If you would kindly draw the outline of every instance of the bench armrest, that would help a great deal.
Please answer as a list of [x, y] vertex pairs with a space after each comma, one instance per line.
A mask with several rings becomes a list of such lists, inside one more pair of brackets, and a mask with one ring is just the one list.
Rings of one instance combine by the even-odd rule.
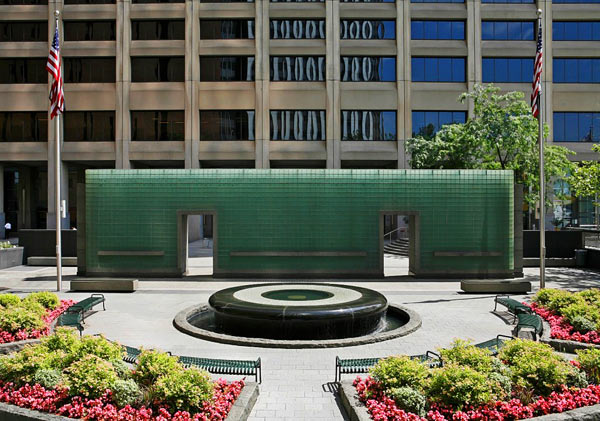
[[95, 293], [91, 294], [91, 297], [100, 297], [104, 300], [105, 299], [104, 294], [98, 293]]

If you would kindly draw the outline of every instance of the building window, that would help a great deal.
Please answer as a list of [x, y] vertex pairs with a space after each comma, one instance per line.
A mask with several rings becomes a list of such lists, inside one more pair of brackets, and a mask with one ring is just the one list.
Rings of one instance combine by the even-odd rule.
[[115, 111], [70, 111], [64, 114], [64, 141], [84, 142], [97, 141], [115, 141]]
[[553, 122], [554, 142], [600, 142], [600, 112], [553, 112]]
[[270, 39], [326, 39], [325, 20], [323, 19], [313, 20], [303, 19], [270, 19]]
[[64, 21], [64, 27], [65, 41], [109, 41], [116, 40], [115, 21]]
[[64, 0], [64, 4], [115, 4], [117, 0]]
[[64, 57], [64, 71], [63, 76], [66, 83], [114, 83], [116, 78], [115, 61], [115, 57], [81, 57], [77, 58], [71, 57]]
[[184, 0], [132, 0], [132, 3], [177, 3], [183, 3], [186, 1]]
[[255, 1], [253, 0], [199, 0], [203, 3], [240, 3], [245, 2], [252, 3]]
[[270, 113], [270, 140], [315, 141], [322, 141], [326, 140], [326, 115], [325, 110], [272, 110]]
[[465, 123], [466, 119], [466, 112], [462, 111], [412, 111], [412, 135], [415, 136], [432, 137], [443, 125], [459, 123]]
[[593, 4], [600, 3], [600, 0], [554, 0], [551, 2], [560, 4], [563, 3], [584, 3]]
[[464, 0], [411, 0], [412, 3], [464, 3]]
[[255, 77], [255, 61], [253, 56], [228, 56], [224, 57], [214, 56], [200, 56], [200, 81], [254, 81]]
[[161, 57], [131, 57], [131, 76], [132, 82], [183, 82], [185, 70], [184, 67], [184, 57], [180, 56], [165, 56]]
[[553, 83], [600, 83], [600, 59], [596, 58], [553, 58]]
[[47, 0], [0, 0], [0, 5], [46, 5], [48, 4]]
[[229, 141], [254, 140], [255, 133], [254, 124], [254, 111], [246, 110], [230, 110], [226, 111], [200, 111], [200, 141]]
[[393, 141], [397, 139], [397, 134], [396, 111], [362, 110], [346, 110], [342, 112], [342, 141]]
[[411, 39], [416, 40], [465, 40], [465, 21], [438, 21], [430, 20], [426, 21], [418, 20], [413, 20], [411, 23]]
[[270, 0], [270, 2], [323, 2], [326, 0]]
[[482, 3], [490, 3], [505, 4], [509, 3], [514, 4], [514, 3], [523, 4], [530, 4], [534, 3], [534, 0], [482, 0]]
[[179, 111], [131, 111], [132, 141], [184, 141], [184, 110]]
[[437, 57], [413, 57], [411, 62], [412, 68], [412, 82], [465, 82], [466, 74], [465, 58]]
[[378, 57], [352, 56], [350, 57], [341, 57], [341, 81], [364, 82], [371, 82], [392, 81], [396, 80], [396, 57]]
[[484, 83], [489, 83], [493, 82], [500, 83], [529, 83], [532, 81], [534, 60], [531, 58], [483, 58], [482, 78]]
[[200, 39], [255, 39], [254, 28], [254, 19], [244, 19], [242, 20], [200, 20]]
[[554, 41], [600, 41], [600, 21], [595, 22], [587, 21], [553, 21], [552, 36]]
[[17, 21], [0, 21], [0, 42], [42, 42], [48, 40], [48, 24], [44, 21], [23, 22]]
[[185, 40], [185, 20], [132, 20], [132, 24], [131, 28], [132, 34], [132, 40]]
[[7, 59], [0, 59], [0, 84], [7, 84], [18, 83], [22, 84], [41, 83], [46, 84], [48, 80], [48, 74], [45, 68], [47, 59], [37, 58], [9, 58]]
[[47, 142], [48, 138], [48, 116], [46, 111], [42, 112], [0, 112], [0, 142]]
[[395, 28], [396, 24], [395, 20], [369, 20], [345, 19], [340, 22], [340, 39], [396, 39], [396, 35]]
[[482, 40], [535, 40], [534, 26], [534, 22], [528, 21], [524, 22], [520, 21], [482, 21]]
[[270, 81], [325, 81], [325, 56], [270, 56]]

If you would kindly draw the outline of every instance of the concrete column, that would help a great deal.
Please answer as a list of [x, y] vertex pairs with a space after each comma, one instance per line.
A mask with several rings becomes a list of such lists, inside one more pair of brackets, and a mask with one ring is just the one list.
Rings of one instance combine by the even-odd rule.
[[327, 168], [332, 168], [337, 169], [341, 168], [341, 108], [340, 75], [340, 25], [339, 0], [326, 1], [326, 31], [327, 35], [326, 44], [326, 52], [327, 56], [326, 65], [327, 115], [326, 113], [327, 125]]
[[411, 26], [411, 5], [410, 0], [402, 0], [398, 5], [402, 8], [397, 7], [397, 19], [396, 26], [398, 53], [398, 59], [400, 63], [402, 74], [399, 73], [398, 94], [398, 121], [402, 120], [402, 126], [398, 126], [398, 137], [403, 139], [398, 146], [398, 168], [410, 168], [409, 162], [410, 156], [407, 154], [405, 140], [412, 137], [412, 130], [411, 83], [411, 34], [410, 30]]
[[[546, 139], [547, 142], [553, 142], [553, 82], [553, 70], [552, 66], [553, 50], [553, 44], [551, 34], [553, 17], [552, 16], [553, 11], [552, 0], [539, 0], [538, 4], [538, 8], [542, 9], [543, 41], [543, 57], [542, 90], [543, 96], [542, 98], [543, 104], [541, 108], [543, 113], [542, 116], [549, 127], [548, 137]], [[529, 97], [524, 99], [529, 102]], [[537, 26], [536, 28], [536, 37], [537, 35]]]
[[269, 0], [257, 0], [255, 3], [255, 168], [270, 168], [270, 162], [269, 151], [270, 141], [270, 68], [269, 54], [270, 48], [269, 11], [270, 4]]
[[118, 68], [117, 80], [118, 98], [120, 97], [120, 105], [121, 109], [120, 114], [121, 123], [119, 132], [121, 136], [120, 145], [121, 160], [120, 164], [122, 169], [131, 169], [131, 163], [129, 157], [129, 147], [131, 139], [130, 93], [131, 83], [130, 67], [131, 63], [130, 56], [131, 28], [130, 10], [131, 2], [128, 0], [119, 0], [117, 10], [117, 32], [121, 37], [121, 41], [117, 43], [117, 63], [120, 61]]
[[6, 222], [5, 218], [4, 207], [4, 167], [0, 164], [0, 239], [5, 239], [5, 231], [4, 226]]
[[[481, 6], [480, 1], [468, 0], [466, 4], [467, 8], [466, 39], [468, 55], [467, 60], [467, 87], [468, 91], [472, 91], [474, 87], [475, 83], [481, 83], [482, 77], [482, 61], [481, 38]], [[473, 101], [469, 101], [468, 106], [468, 115], [471, 116], [474, 111], [474, 106]]]
[[186, 3], [186, 38], [185, 43], [186, 65], [185, 88], [186, 97], [185, 102], [185, 168], [199, 168], [199, 127], [200, 123], [198, 97], [198, 82], [200, 77], [199, 64], [199, 44], [200, 32], [199, 9], [194, 1], [188, 0]]

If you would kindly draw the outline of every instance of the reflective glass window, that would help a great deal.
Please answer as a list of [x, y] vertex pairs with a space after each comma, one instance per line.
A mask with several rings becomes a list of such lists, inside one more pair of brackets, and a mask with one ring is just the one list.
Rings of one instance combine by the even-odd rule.
[[131, 137], [132, 141], [184, 141], [184, 110], [170, 111], [131, 111]]
[[554, 21], [552, 28], [552, 36], [555, 41], [600, 41], [600, 21]]
[[396, 58], [394, 57], [349, 56], [351, 57], [341, 57], [341, 80], [355, 82], [371, 82], [392, 81], [396, 81]]
[[33, 42], [48, 41], [48, 24], [44, 21], [30, 21], [26, 22], [20, 21], [0, 21], [0, 42]]
[[63, 57], [64, 67], [63, 75], [65, 83], [114, 83], [116, 78], [115, 57]]
[[0, 59], [0, 84], [13, 84], [11, 83], [28, 84], [33, 83], [46, 84], [48, 80], [48, 73], [45, 68], [47, 59], [37, 58], [9, 58], [7, 59]]
[[200, 141], [226, 141], [249, 140], [254, 140], [255, 132], [255, 123], [254, 125], [255, 112], [250, 110], [230, 110], [226, 111], [200, 111]]
[[200, 81], [253, 81], [255, 77], [255, 65], [253, 56], [200, 56]]
[[[253, 0], [201, 0], [201, 2], [206, 3], [237, 3], [246, 2], [251, 3], [255, 1]], [[182, 0], [181, 0], [182, 2], [184, 1]]]
[[553, 83], [600, 83], [600, 59], [596, 58], [553, 58]]
[[271, 19], [270, 24], [270, 35], [271, 39], [325, 39], [326, 35], [325, 24], [325, 20], [321, 19], [314, 20], [306, 19]]
[[271, 140], [284, 140], [303, 141], [307, 140], [322, 141], [326, 140], [326, 114], [325, 110], [272, 110], [270, 113], [270, 132]]
[[131, 25], [132, 40], [185, 40], [185, 20], [132, 20]]
[[557, 4], [566, 3], [586, 3], [593, 4], [600, 3], [600, 0], [553, 0], [553, 3], [559, 3]]
[[325, 81], [325, 56], [270, 56], [270, 81]]
[[411, 39], [416, 40], [422, 39], [439, 40], [465, 40], [465, 21], [437, 21], [429, 20], [430, 21], [415, 20], [411, 21]]
[[600, 142], [600, 112], [553, 112], [553, 126], [554, 142]]
[[464, 0], [411, 0], [412, 3], [464, 3]]
[[364, 110], [342, 110], [342, 141], [392, 141], [397, 140], [397, 118], [396, 111]]
[[93, 41], [116, 40], [115, 21], [89, 21], [64, 21], [64, 33], [65, 41]]
[[345, 19], [340, 21], [340, 39], [396, 39], [396, 34], [395, 27], [396, 23], [395, 20], [369, 20]]
[[[348, 3], [393, 3], [396, 1], [394, 0], [341, 0], [341, 2]], [[305, 0], [277, 0], [280, 1], [307, 1]], [[323, 0], [315, 0], [318, 1], [325, 1]], [[278, 1], [276, 0], [270, 0], [273, 1]], [[316, 1], [314, 0], [308, 0], [311, 1]]]
[[411, 61], [412, 77], [412, 82], [464, 82], [466, 78], [465, 58], [447, 57], [413, 57]]
[[45, 112], [0, 112], [0, 142], [48, 142], [48, 114]]
[[527, 58], [483, 58], [482, 63], [482, 78], [484, 83], [523, 83], [532, 81], [533, 73], [533, 59]]
[[535, 40], [534, 26], [534, 22], [528, 21], [525, 22], [521, 21], [482, 21], [482, 40]]
[[412, 135], [415, 136], [431, 137], [444, 125], [449, 124], [462, 123], [466, 123], [466, 112], [462, 111], [412, 111]]
[[254, 19], [242, 19], [234, 20], [230, 19], [226, 20], [204, 20], [200, 20], [200, 39], [255, 39]]
[[496, 3], [500, 4], [517, 3], [521, 4], [534, 3], [534, 0], [481, 0], [483, 4], [484, 3]]
[[64, 141], [88, 142], [93, 141], [115, 141], [115, 111], [70, 111], [65, 113], [63, 118], [64, 126]]
[[161, 57], [131, 57], [131, 74], [132, 82], [184, 82], [184, 57], [176, 56], [163, 56]]

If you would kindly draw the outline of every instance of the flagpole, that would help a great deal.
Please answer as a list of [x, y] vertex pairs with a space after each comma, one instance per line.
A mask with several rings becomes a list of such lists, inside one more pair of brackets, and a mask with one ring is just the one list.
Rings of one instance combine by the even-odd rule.
[[[538, 104], [538, 112], [539, 130], [538, 135], [539, 151], [540, 191], [540, 228], [540, 283], [540, 289], [545, 288], [545, 258], [546, 254], [545, 237], [545, 182], [544, 159], [544, 148], [543, 125], [542, 88], [543, 84], [542, 80], [542, 76], [540, 73], [540, 88]], [[537, 9], [538, 23], [538, 32], [541, 36], [542, 20], [542, 9]]]
[[[58, 113], [55, 118], [55, 134], [54, 138], [55, 142], [55, 204], [56, 226], [56, 257], [57, 279], [57, 291], [61, 292], [62, 286], [62, 269], [61, 236], [61, 175], [60, 168], [61, 164], [60, 145], [60, 113]], [[59, 18], [60, 12], [56, 9], [55, 14], [56, 31], [58, 30]]]

